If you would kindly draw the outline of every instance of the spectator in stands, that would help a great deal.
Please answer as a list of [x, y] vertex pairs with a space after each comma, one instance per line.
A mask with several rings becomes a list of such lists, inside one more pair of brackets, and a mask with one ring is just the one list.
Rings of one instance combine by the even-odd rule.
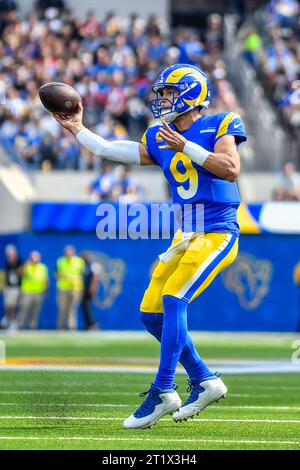
[[266, 7], [266, 11], [268, 16], [269, 23], [272, 24], [274, 23], [279, 25], [280, 27], [285, 28], [293, 27], [296, 21], [296, 17], [299, 12], [299, 3], [295, 0], [270, 0]]
[[[298, 148], [300, 148], [300, 79], [296, 79], [288, 85], [282, 90], [277, 89], [278, 93], [280, 97], [279, 103], [279, 107], [282, 112], [283, 121], [288, 128], [292, 132], [292, 136], [295, 138], [295, 142]], [[299, 54], [299, 60], [300, 58], [300, 52]], [[298, 77], [300, 78], [300, 72]]]
[[95, 128], [96, 132], [106, 136], [105, 138], [111, 140], [123, 139], [127, 139], [129, 137], [127, 133], [126, 129], [120, 122], [113, 119], [111, 115], [107, 113], [107, 109], [104, 115], [103, 114], [103, 119]]
[[223, 32], [222, 27], [223, 29], [222, 19], [221, 15], [217, 13], [211, 13], [207, 18], [207, 29], [205, 32], [205, 42], [211, 46], [209, 47], [216, 47], [220, 49], [222, 47], [223, 43]]
[[48, 289], [48, 270], [45, 264], [41, 263], [41, 254], [37, 251], [31, 251], [28, 261], [24, 265], [22, 270], [21, 289], [21, 295], [22, 293], [20, 311], [18, 318], [18, 325], [20, 329], [28, 328], [33, 329], [37, 329], [39, 316], [43, 301]]
[[99, 326], [93, 317], [90, 306], [93, 298], [97, 294], [98, 280], [99, 282], [98, 270], [95, 263], [92, 262], [89, 253], [84, 251], [79, 254], [85, 263], [84, 276], [84, 285], [82, 298], [81, 303], [82, 310], [84, 317], [86, 329], [91, 330], [98, 330]]
[[90, 183], [87, 189], [88, 192], [92, 201], [103, 200], [119, 200], [125, 202], [135, 202], [141, 199], [142, 194], [141, 189], [137, 182], [130, 174], [130, 168], [122, 165], [112, 166], [110, 162], [104, 162], [102, 170], [97, 178]]
[[59, 258], [57, 261], [56, 273], [57, 281], [57, 289], [58, 293], [57, 297], [58, 309], [57, 329], [77, 329], [77, 307], [82, 297], [83, 285], [83, 280], [85, 265], [84, 259], [76, 255], [75, 248], [71, 245], [67, 245], [64, 250], [64, 256]]
[[57, 156], [56, 147], [56, 141], [54, 137], [49, 134], [48, 133], [42, 141], [40, 149], [40, 155], [41, 165], [42, 169], [44, 169], [50, 165], [50, 169], [56, 166], [56, 154]]
[[110, 198], [113, 187], [117, 182], [117, 177], [113, 168], [111, 164], [107, 162], [104, 162], [102, 170], [98, 177], [92, 181], [88, 188], [88, 191], [92, 200], [105, 200]]
[[202, 59], [205, 54], [205, 49], [203, 44], [200, 38], [199, 34], [194, 33], [193, 31], [187, 28], [179, 29], [177, 37], [177, 44], [180, 50], [179, 62], [194, 65], [201, 63]]
[[134, 203], [141, 199], [141, 191], [140, 187], [137, 182], [130, 174], [129, 168], [124, 166], [118, 165], [116, 170], [118, 177], [117, 181], [114, 184], [111, 191], [111, 200], [118, 200], [121, 202]]
[[25, 162], [33, 168], [37, 168], [39, 164], [39, 149], [40, 137], [36, 131], [36, 129], [33, 130], [29, 128], [27, 121], [21, 121], [16, 133], [12, 137], [12, 143], [16, 151], [18, 156]]
[[296, 173], [294, 164], [291, 162], [286, 162], [283, 166], [281, 171], [277, 178], [277, 184], [274, 190], [274, 197], [276, 200], [287, 201], [291, 201], [300, 200], [300, 175]]
[[261, 58], [262, 48], [262, 40], [255, 27], [251, 27], [245, 34], [243, 45], [244, 51], [243, 57], [253, 66], [256, 67]]
[[60, 169], [72, 169], [74, 170], [79, 168], [79, 162], [80, 150], [77, 144], [75, 139], [69, 133], [63, 132], [60, 136], [55, 142], [56, 163], [56, 167]]
[[1, 13], [6, 12], [4, 13], [9, 12], [16, 11], [17, 9], [17, 3], [13, 0], [0, 0], [0, 11]]
[[17, 325], [16, 319], [19, 305], [20, 297], [21, 276], [22, 262], [14, 245], [7, 245], [5, 248], [6, 259], [4, 269], [4, 285], [3, 294], [5, 311], [5, 315], [1, 321], [1, 327], [3, 328], [16, 329]]
[[47, 8], [55, 8], [61, 11], [65, 8], [65, 2], [62, 0], [36, 0], [36, 8], [41, 11], [42, 14]]
[[94, 170], [98, 170], [101, 166], [101, 159], [86, 149], [82, 148], [80, 148], [80, 156], [79, 160], [80, 170], [90, 170], [90, 171]]

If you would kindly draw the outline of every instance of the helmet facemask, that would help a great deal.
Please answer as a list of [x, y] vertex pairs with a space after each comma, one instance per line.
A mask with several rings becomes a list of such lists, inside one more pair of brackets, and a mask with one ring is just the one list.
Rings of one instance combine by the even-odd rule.
[[171, 99], [162, 96], [164, 87], [153, 89], [153, 91], [156, 95], [156, 98], [149, 101], [149, 108], [153, 115], [155, 119], [163, 119], [169, 123], [175, 120], [179, 113], [177, 108], [179, 99], [179, 95], [176, 93], [177, 87], [172, 86], [172, 95]]

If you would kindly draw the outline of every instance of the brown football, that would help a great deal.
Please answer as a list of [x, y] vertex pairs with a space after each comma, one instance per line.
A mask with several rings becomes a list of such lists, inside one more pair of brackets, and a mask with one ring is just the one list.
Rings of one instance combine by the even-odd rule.
[[58, 82], [50, 82], [40, 87], [39, 92], [39, 96], [42, 103], [45, 108], [52, 113], [63, 115], [70, 115], [76, 113], [78, 110], [78, 104], [82, 101], [80, 96], [78, 92], [72, 87], [64, 83]]

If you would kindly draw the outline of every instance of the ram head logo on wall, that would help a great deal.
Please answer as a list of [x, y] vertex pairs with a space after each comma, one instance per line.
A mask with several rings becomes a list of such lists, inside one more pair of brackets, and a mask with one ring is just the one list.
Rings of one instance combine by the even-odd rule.
[[98, 280], [98, 287], [97, 292], [93, 299], [94, 304], [101, 309], [105, 309], [111, 307], [114, 303], [117, 297], [121, 294], [123, 282], [126, 270], [125, 264], [122, 259], [108, 257], [105, 253], [99, 252], [88, 252], [91, 258], [93, 264], [94, 270], [97, 274]]
[[252, 310], [258, 307], [269, 292], [271, 278], [273, 269], [270, 261], [265, 259], [257, 259], [252, 255], [244, 253], [241, 253], [231, 267], [224, 272], [222, 276], [225, 287], [230, 291], [237, 295], [241, 306], [245, 309]]

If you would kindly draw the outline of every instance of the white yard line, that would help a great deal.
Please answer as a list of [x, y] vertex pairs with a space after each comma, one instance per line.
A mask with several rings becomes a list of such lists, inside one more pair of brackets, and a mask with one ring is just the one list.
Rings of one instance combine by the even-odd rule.
[[[66, 372], [94, 372], [121, 373], [152, 374], [157, 371], [157, 367], [153, 366], [146, 366], [130, 365], [117, 365], [79, 366], [71, 365], [67, 366], [61, 365], [0, 365], [0, 371], [33, 371]], [[230, 365], [222, 365], [220, 362], [220, 367], [216, 366], [224, 374], [234, 375], [249, 374], [288, 373], [300, 373], [300, 364], [294, 364], [290, 361], [240, 361], [236, 361]], [[185, 371], [181, 367], [177, 371], [178, 374], [185, 374]]]
[[[96, 392], [88, 391], [84, 392], [76, 391], [47, 391], [39, 390], [35, 391], [31, 390], [21, 390], [23, 391], [15, 390], [0, 390], [0, 395], [35, 395], [39, 396], [46, 395], [56, 395], [60, 396], [63, 395], [94, 396], [130, 396], [135, 397], [138, 395], [134, 392]], [[275, 395], [269, 394], [228, 394], [227, 397], [236, 398], [245, 397], [245, 398], [268, 397], [272, 397]]]
[[206, 439], [174, 438], [157, 438], [133, 437], [124, 438], [114, 437], [110, 438], [104, 437], [82, 437], [78, 436], [68, 437], [64, 436], [52, 437], [22, 436], [0, 436], [0, 440], [23, 440], [28, 441], [32, 440], [39, 441], [59, 441], [63, 440], [74, 441], [105, 441], [109, 442], [113, 441], [130, 442], [151, 442], [149, 443], [158, 442], [180, 442], [195, 443], [238, 444], [259, 444], [282, 445], [293, 445], [298, 446], [300, 445], [300, 441], [290, 441], [282, 440], [278, 441], [264, 440], [254, 440], [216, 439]]
[[193, 420], [195, 421], [212, 422], [234, 422], [241, 423], [245, 422], [250, 423], [280, 423], [287, 423], [300, 424], [300, 419], [292, 419], [294, 420], [288, 419], [251, 419], [245, 418], [241, 419], [227, 418], [221, 419], [223, 418], [197, 418]]
[[[65, 417], [59, 416], [9, 416], [5, 415], [0, 417], [0, 421], [1, 419], [14, 420], [20, 420], [24, 419], [28, 420], [32, 419], [43, 420], [64, 420], [87, 421], [119, 421], [125, 419], [120, 417], [101, 417], [63, 416]], [[258, 423], [267, 423], [274, 424], [272, 423], [281, 424], [287, 423], [294, 424], [300, 424], [300, 419], [291, 420], [291, 419], [233, 419], [209, 418], [197, 418], [193, 421], [214, 422], [221, 422]], [[170, 421], [170, 419], [163, 418], [159, 421]]]
[[257, 397], [274, 397], [274, 394], [241, 394], [233, 394], [229, 393], [228, 392], [227, 397], [234, 398], [244, 397], [248, 398]]
[[[11, 338], [20, 340], [24, 339], [30, 341], [32, 338], [44, 341], [46, 336], [55, 341], [58, 339], [66, 339], [70, 340], [75, 339], [94, 339], [98, 340], [125, 339], [139, 339], [152, 341], [151, 336], [147, 332], [142, 330], [138, 331], [128, 330], [124, 331], [120, 330], [84, 331], [74, 331], [70, 332], [55, 330], [17, 331], [14, 332], [5, 330], [0, 330], [0, 338]], [[290, 340], [299, 339], [299, 334], [288, 332], [247, 332], [241, 331], [237, 332], [203, 331], [190, 331], [191, 336], [196, 339], [203, 340], [215, 340], [216, 338], [219, 340], [224, 339], [229, 341], [233, 339], [238, 340], [266, 340], [273, 344], [274, 340], [280, 343], [284, 340]]]
[[213, 405], [213, 406], [209, 408], [209, 410], [214, 409], [219, 409], [217, 410], [224, 409], [236, 409], [263, 410], [286, 411], [292, 411], [290, 410], [296, 411], [300, 411], [300, 406], [279, 406], [273, 405], [275, 406], [270, 406], [240, 405]]
[[[238, 405], [217, 405], [213, 404], [213, 406], [210, 406], [208, 410], [214, 410], [227, 409], [233, 410], [237, 409], [248, 410], [259, 410], [282, 411], [300, 411], [300, 406], [272, 406]], [[69, 403], [35, 403], [33, 406], [43, 406], [48, 407], [48, 406], [59, 407], [93, 407], [98, 408], [105, 407], [132, 408], [135, 404], [130, 404], [96, 403]], [[0, 406], [32, 406], [32, 404], [31, 402], [1, 402]]]
[[102, 396], [100, 395], [115, 396], [121, 395], [128, 396], [137, 396], [137, 393], [127, 392], [113, 392], [79, 391], [53, 391], [35, 390], [37, 391], [31, 390], [7, 390], [3, 391], [0, 391], [0, 395], [35, 395], [39, 396], [46, 395], [56, 395], [60, 396], [62, 395], [67, 396], [71, 395], [86, 396]]
[[[74, 381], [74, 379], [64, 380], [59, 377], [59, 386], [64, 386], [64, 388], [70, 388], [73, 390], [77, 388], [82, 390], [83, 386], [82, 381]], [[253, 389], [253, 385], [239, 382], [239, 379], [236, 381], [233, 389], [247, 392], [247, 390], [242, 389]], [[285, 386], [280, 386], [276, 384], [276, 390], [287, 390], [291, 392], [296, 392], [300, 390], [300, 386], [293, 384]], [[14, 386], [22, 387], [26, 387], [29, 385], [28, 381], [17, 380], [17, 375], [14, 379]], [[263, 390], [267, 392], [274, 389], [274, 385], [263, 383], [259, 385], [260, 390]], [[146, 379], [137, 375], [135, 377], [135, 383], [139, 383], [144, 384]], [[98, 383], [84, 384], [84, 387], [89, 387], [90, 389], [94, 389], [99, 386], [99, 381]], [[0, 390], [7, 391], [8, 387], [7, 383], [0, 383]], [[42, 386], [46, 383], [41, 380], [35, 380], [34, 383], [37, 386]], [[127, 388], [132, 390], [132, 384], [123, 383], [121, 388]], [[108, 390], [111, 386], [115, 391], [115, 386], [110, 383], [105, 385], [105, 389]], [[244, 381], [247, 378], [243, 377]], [[185, 391], [184, 386], [182, 391]], [[51, 383], [47, 385], [51, 386]], [[0, 370], [1, 373], [1, 367]]]
[[[283, 390], [296, 391], [300, 390], [300, 386], [295, 385], [291, 384], [290, 386], [278, 386], [276, 383], [276, 390]], [[235, 385], [235, 389], [243, 389], [248, 388], [253, 389], [253, 385], [251, 384], [244, 384], [236, 382]], [[264, 389], [274, 389], [274, 385], [272, 384], [268, 384], [262, 383], [264, 384], [259, 384], [259, 388]], [[28, 384], [28, 382], [24, 382], [24, 385], [27, 386]]]
[[131, 408], [135, 406], [135, 404], [105, 404], [107, 403], [102, 404], [92, 403], [94, 404], [76, 403], [36, 403], [28, 402], [24, 403], [20, 402], [14, 402], [8, 403], [2, 402], [4, 403], [0, 403], [0, 406], [20, 406], [25, 407], [29, 406], [34, 407], [39, 406], [39, 407], [43, 406], [48, 407], [52, 406], [55, 407], [94, 407], [98, 408], [105, 407], [117, 407], [124, 408], [131, 407]]

